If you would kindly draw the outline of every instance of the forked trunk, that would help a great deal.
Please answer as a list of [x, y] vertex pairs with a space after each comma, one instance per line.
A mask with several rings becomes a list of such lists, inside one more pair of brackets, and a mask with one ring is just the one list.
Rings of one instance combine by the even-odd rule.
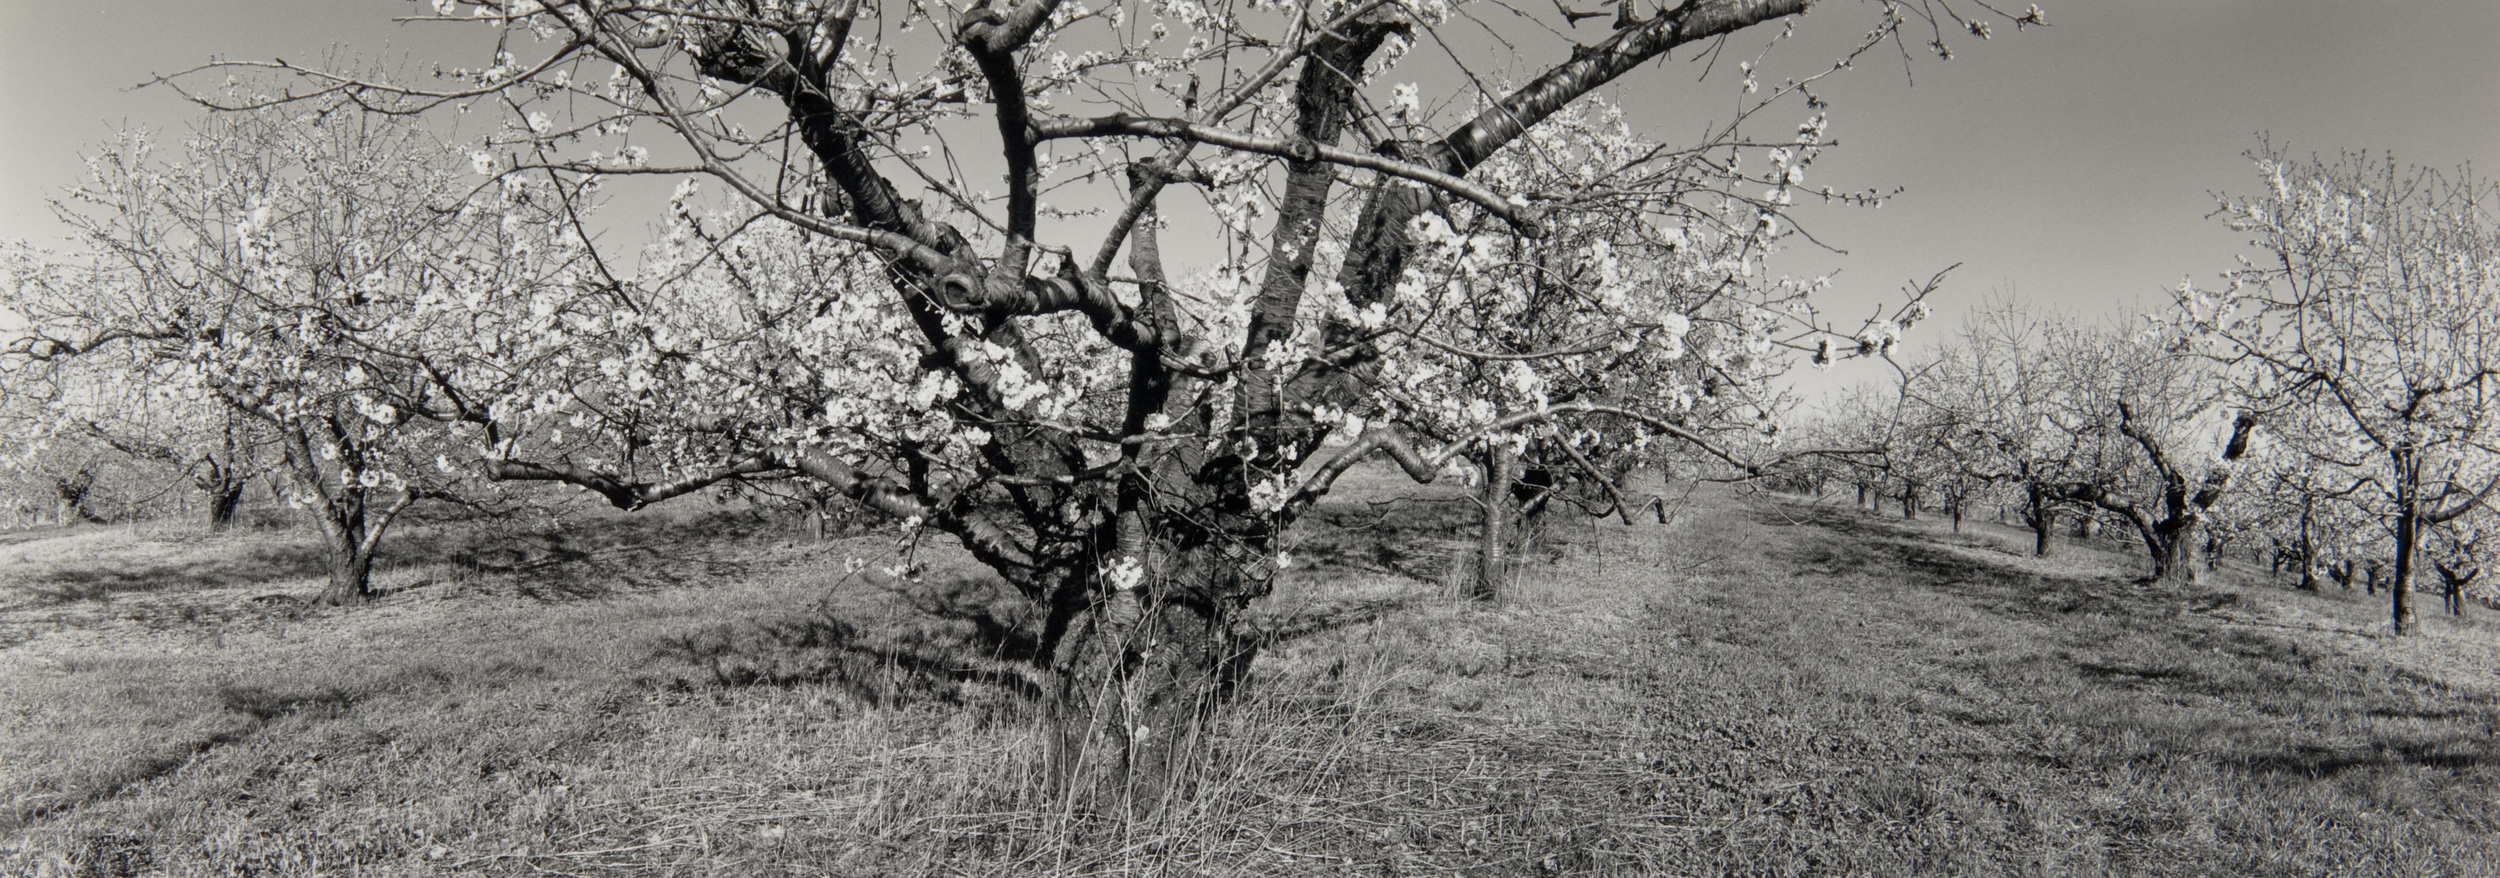
[[2130, 516], [2129, 522], [2134, 526], [2147, 551], [2153, 570], [2151, 584], [2165, 586], [2192, 586], [2198, 582], [2198, 570], [2195, 560], [2196, 536], [2200, 519], [2192, 514], [2180, 514], [2157, 521], [2141, 515]]
[[2152, 580], [2154, 584], [2166, 586], [2192, 586], [2198, 582], [2198, 568], [2194, 559], [2193, 543], [2186, 532], [2191, 528], [2181, 527], [2173, 529], [2158, 529], [2148, 540], [2148, 549], [2154, 568]]
[[212, 532], [225, 532], [232, 529], [244, 491], [244, 485], [239, 479], [218, 485], [217, 489], [209, 492], [207, 499], [207, 525]]
[[336, 606], [360, 604], [371, 597], [371, 575], [374, 543], [361, 494], [351, 489], [318, 510], [325, 539], [327, 584], [317, 599], [321, 603]]
[[2443, 606], [2444, 612], [2453, 617], [2461, 617], [2465, 588], [2479, 576], [2480, 568], [2469, 561], [2460, 566], [2443, 562], [2434, 562], [2434, 567], [2441, 577]]
[[347, 549], [334, 545], [330, 547], [327, 567], [327, 584], [317, 599], [320, 603], [337, 606], [361, 604], [372, 596], [371, 577], [373, 558], [372, 552]]

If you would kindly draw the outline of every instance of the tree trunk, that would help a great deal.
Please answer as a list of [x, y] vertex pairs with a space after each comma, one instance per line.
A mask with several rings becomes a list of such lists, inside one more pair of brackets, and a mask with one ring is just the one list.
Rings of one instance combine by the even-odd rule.
[[91, 496], [95, 476], [91, 470], [82, 468], [70, 477], [55, 477], [56, 495], [59, 501], [59, 511], [56, 518], [59, 524], [66, 525], [74, 521], [95, 524], [106, 523], [106, 519], [89, 508], [88, 501]]
[[336, 606], [360, 604], [372, 596], [370, 578], [375, 540], [371, 539], [365, 500], [362, 492], [351, 487], [342, 489], [324, 505], [316, 509], [325, 539], [328, 578], [326, 587], [316, 599], [321, 603]]
[[2049, 557], [2052, 545], [2052, 533], [2054, 525], [2054, 510], [2049, 502], [2046, 491], [2036, 483], [2029, 488], [2025, 522], [2033, 530], [2035, 538], [2034, 557]]
[[2301, 567], [2301, 579], [2297, 587], [2305, 591], [2316, 592], [2321, 588], [2318, 579], [2318, 566], [2313, 533], [2314, 519], [2313, 511], [2315, 499], [2313, 495], [2304, 495], [2303, 509], [2299, 527], [2299, 535], [2295, 545]]
[[371, 573], [373, 558], [371, 551], [333, 545], [329, 547], [327, 569], [327, 585], [317, 598], [320, 603], [336, 606], [345, 606], [363, 603], [371, 597]]
[[2453, 565], [2443, 562], [2434, 562], [2434, 567], [2441, 577], [2442, 585], [2443, 610], [2452, 617], [2462, 617], [2463, 591], [2480, 573], [2480, 569], [2471, 562], [2461, 565]]
[[1550, 520], [1555, 490], [1560, 486], [1560, 478], [1555, 468], [1523, 461], [1526, 465], [1514, 465], [1516, 471], [1512, 487], [1512, 497], [1518, 511], [1512, 530], [1510, 551], [1514, 559], [1539, 551]]
[[2198, 582], [2198, 570], [2194, 557], [2194, 544], [2188, 532], [2194, 529], [2192, 524], [2168, 529], [2157, 528], [2157, 535], [2150, 547], [2154, 569], [2153, 584], [2177, 587], [2192, 586]]
[[1055, 681], [1048, 700], [1056, 733], [1047, 739], [1047, 763], [1058, 798], [1082, 800], [1092, 797], [1138, 818], [1150, 817], [1189, 794], [1190, 763], [1211, 710], [1244, 685], [1259, 643], [1238, 627], [1229, 595], [1264, 590], [1246, 585], [1253, 563], [1212, 545], [1185, 546], [1149, 539], [1139, 577], [1123, 585], [1117, 574], [1070, 572], [1052, 590], [1052, 615], [1034, 656]]
[[201, 459], [195, 482], [207, 499], [207, 524], [211, 532], [222, 533], [232, 529], [236, 513], [248, 483], [245, 473], [248, 450], [246, 441], [248, 426], [232, 408], [226, 408], [223, 415], [225, 422], [221, 435], [221, 448]]
[[1475, 576], [1467, 595], [1471, 600], [1490, 601], [1498, 599], [1508, 566], [1506, 554], [1507, 524], [1514, 508], [1511, 487], [1514, 456], [1509, 444], [1498, 439], [1488, 443], [1486, 477], [1482, 498], [1483, 511]]
[[2416, 632], [2418, 625], [2410, 595], [2418, 544], [2420, 516], [2416, 473], [2404, 464], [2412, 462], [2409, 454], [2399, 458], [2399, 492], [2395, 533], [2396, 551], [2393, 574], [2388, 584], [2391, 595], [2391, 610], [2394, 632], [2399, 638]]
[[244, 482], [237, 480], [222, 480], [207, 496], [207, 523], [210, 531], [221, 533], [231, 531], [244, 491]]

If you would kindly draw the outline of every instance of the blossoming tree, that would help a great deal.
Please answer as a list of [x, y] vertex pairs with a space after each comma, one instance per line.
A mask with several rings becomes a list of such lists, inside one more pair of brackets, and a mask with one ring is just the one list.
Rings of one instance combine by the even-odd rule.
[[[1686, 336], [1704, 317], [1668, 310], [1725, 288], [1731, 353], [1832, 329], [1758, 296], [1762, 249], [1795, 229], [1782, 214], [1804, 189], [1804, 164], [1824, 125], [1811, 80], [1849, 65], [1847, 57], [1766, 89], [1743, 60], [1745, 110], [1703, 135], [1590, 185], [1512, 176], [1503, 152], [1548, 148], [1530, 136], [1575, 102], [1658, 57], [1805, 12], [1809, 0], [1698, 0], [1620, 19], [1614, 31], [1535, 42], [1523, 28], [1486, 41], [1450, 0], [1110, 4], [1023, 0], [951, 8], [918, 3], [536, 0], [435, 5], [444, 18], [482, 18], [498, 32], [491, 61], [415, 84], [263, 63], [295, 79], [272, 103], [333, 94], [399, 112], [500, 107], [506, 124], [471, 157], [483, 174], [582, 181], [633, 174], [702, 175], [742, 200], [746, 216], [680, 221], [685, 270], [642, 276], [609, 259], [598, 285], [641, 293], [567, 312], [549, 325], [587, 342], [633, 340], [571, 404], [497, 416], [580, 419], [610, 450], [569, 454], [500, 445], [484, 467], [493, 477], [578, 483], [630, 509], [721, 480], [798, 472], [906, 523], [947, 533], [1046, 611], [1032, 665], [1049, 681], [1064, 722], [1054, 750], [1064, 777], [1105, 764], [1150, 806], [1209, 701], [1233, 686], [1254, 650], [1235, 612], [1270, 588], [1282, 532], [1357, 462], [1384, 457], [1426, 481], [1467, 454], [1535, 430], [1563, 443], [1608, 434], [1712, 445], [1649, 387], [1545, 395], [1611, 356], [1703, 350]], [[1655, 267], [1684, 294], [1606, 297], [1603, 268], [1585, 305], [1588, 349], [1471, 348], [1449, 337], [1448, 290], [1492, 278], [1507, 244], [1573, 228], [1614, 192], [1670, 191], [1697, 181], [1718, 195], [1688, 214], [1644, 209], [1639, 219], [1693, 244]], [[2039, 10], [1969, 20], [1944, 0], [1878, 3], [1860, 50], [1917, 43], [1943, 50], [1943, 33], [2040, 22]], [[689, 370], [712, 370], [701, 406], [664, 412], [638, 402], [671, 397]], [[712, 318], [653, 315], [637, 297], [661, 286]], [[775, 336], [789, 339], [788, 357], [707, 356]], [[733, 345], [677, 326], [753, 328]], [[1766, 138], [1747, 122], [1775, 106], [1792, 108]], [[1488, 378], [1504, 378], [1527, 404], [1503, 408]], [[1508, 70], [1474, 69], [1466, 59], [1496, 56]]]
[[2198, 577], [2194, 557], [2203, 517], [2225, 494], [2251, 445], [2258, 421], [2256, 413], [2241, 406], [2203, 360], [2174, 352], [2172, 339], [2159, 330], [2122, 327], [2065, 332], [2052, 343], [2060, 371], [2058, 400], [2048, 420], [2080, 449], [2051, 490], [2057, 498], [2094, 507], [2123, 519], [2144, 543], [2154, 582], [2188, 584]]
[[2448, 174], [2354, 154], [2299, 161], [2268, 145], [2251, 155], [2266, 185], [2259, 194], [2224, 198], [2216, 215], [2251, 238], [2251, 251], [2218, 291], [2183, 285], [2177, 294], [2178, 318], [2212, 357], [2230, 369], [2254, 404], [2269, 411], [2270, 429], [2309, 458], [2356, 474], [2360, 497], [2393, 537], [2391, 612], [2395, 632], [2406, 635], [2418, 626], [2410, 598], [2427, 526], [2459, 519], [2482, 504], [2500, 483], [2489, 471], [2493, 406], [2500, 391], [2500, 230], [2491, 211], [2493, 188], [2467, 171]]
[[[125, 380], [81, 385], [91, 391], [119, 389], [129, 398], [92, 400], [86, 409], [171, 405], [196, 415], [241, 417], [278, 446], [290, 505], [310, 512], [329, 544], [327, 603], [354, 603], [368, 597], [375, 550], [394, 519], [420, 499], [457, 497], [461, 466], [489, 447], [505, 447], [491, 412], [525, 406], [513, 376], [529, 373], [530, 344], [561, 344], [536, 330], [555, 305], [548, 295], [584, 293], [563, 277], [582, 238], [559, 208], [573, 199], [508, 185], [478, 199], [458, 178], [454, 158], [420, 128], [330, 105], [299, 104], [211, 118], [168, 159], [145, 133], [128, 132], [90, 157], [91, 176], [62, 206], [85, 249], [9, 288], [5, 307], [28, 321], [1, 361], [13, 386], [72, 380], [101, 362], [126, 372]], [[139, 434], [169, 457], [233, 460], [234, 428], [145, 431]]]

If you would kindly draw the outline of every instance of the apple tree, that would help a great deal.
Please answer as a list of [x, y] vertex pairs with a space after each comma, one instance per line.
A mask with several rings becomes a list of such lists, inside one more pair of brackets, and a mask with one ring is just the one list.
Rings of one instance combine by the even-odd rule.
[[[1608, 33], [1570, 33], [1576, 19], [1507, 27], [1489, 37], [1472, 16], [1519, 13], [1450, 0], [1094, 4], [1030, 0], [961, 6], [859, 0], [435, 3], [440, 19], [484, 22], [477, 67], [444, 67], [434, 81], [390, 81], [281, 63], [213, 65], [202, 79], [241, 67], [275, 69], [287, 87], [261, 100], [201, 96], [225, 108], [335, 97], [408, 114], [432, 108], [500, 110], [501, 128], [474, 147], [476, 170], [579, 184], [632, 175], [700, 176], [743, 205], [726, 214], [682, 208], [683, 269], [658, 274], [602, 259], [596, 285], [624, 293], [613, 304], [586, 301], [549, 325], [575, 351], [603, 351], [590, 372], [609, 380], [526, 416], [581, 418], [607, 450], [497, 445], [484, 470], [495, 478], [567, 481], [629, 509], [682, 493], [685, 486], [800, 473], [910, 527], [955, 539], [1044, 611], [1034, 668], [1050, 681], [1063, 732], [1053, 752], [1064, 779], [1099, 765], [1121, 780], [1142, 808], [1177, 790], [1169, 781], [1203, 710], [1237, 684], [1256, 649], [1236, 611], [1266, 593], [1281, 559], [1278, 537], [1352, 465], [1383, 456], [1428, 481], [1466, 455], [1531, 437], [1566, 444], [1598, 435], [1704, 446], [1661, 386], [1569, 388], [1606, 355], [1666, 355], [1712, 349], [1684, 336], [1724, 313], [1727, 363], [1771, 343], [1807, 344], [1808, 318], [1746, 312], [1764, 305], [1761, 252], [1794, 229], [1785, 209], [1797, 199], [1851, 197], [1803, 185], [1806, 148], [1829, 122], [1811, 80], [1850, 65], [1819, 58], [1796, 79], [1768, 80], [1763, 57], [1724, 59], [1742, 74], [1738, 114], [1637, 164], [1600, 160], [1576, 180], [1518, 175], [1504, 153], [1550, 149], [1531, 135], [1593, 91], [1683, 47], [1702, 60], [1722, 56], [1750, 28], [1776, 46], [1809, 0], [1699, 0], [1645, 12], [1628, 8]], [[1547, 291], [1577, 299], [1571, 324], [1597, 336], [1549, 348], [1545, 337], [1487, 346], [1437, 310], [1466, 286], [1547, 261], [1582, 279]], [[1639, 253], [1672, 288], [1609, 300], [1596, 243], [1631, 244], [1630, 225], [1574, 239], [1607, 192], [1680, 191], [1690, 211], [1661, 202], [1611, 220], [1647, 224], [1636, 236], [1660, 247], [1680, 233], [1692, 253]], [[1943, 0], [1867, 4], [1856, 52], [1914, 44], [1944, 52], [1944, 35], [2041, 21]], [[667, 397], [695, 371], [711, 404], [681, 411], [640, 404]], [[654, 295], [706, 316], [654, 313]], [[1544, 256], [1512, 250], [1561, 232]], [[502, 428], [503, 439], [552, 435], [552, 430]]]
[[2500, 230], [2491, 211], [2494, 189], [2467, 170], [2447, 174], [2359, 154], [2296, 159], [2269, 144], [2251, 155], [2265, 186], [2253, 195], [2223, 197], [2216, 216], [2250, 238], [2250, 249], [2219, 290], [2183, 285], [2176, 293], [2177, 317], [2215, 361], [2232, 371], [2254, 406], [2268, 410], [2269, 428], [2305, 456], [2355, 475], [2360, 503], [2380, 518], [2392, 540], [2391, 616], [2396, 634], [2412, 633], [2418, 625], [2411, 599], [2427, 527], [2459, 519], [2483, 504], [2500, 481], [2489, 474], [2495, 394], [2500, 394]]
[[570, 208], [582, 199], [512, 181], [475, 193], [463, 159], [419, 127], [331, 102], [212, 115], [169, 156], [144, 132], [127, 132], [89, 157], [90, 178], [61, 204], [59, 213], [77, 229], [83, 250], [60, 257], [67, 267], [12, 286], [5, 306], [28, 322], [4, 352], [11, 387], [64, 382], [102, 362], [127, 373], [122, 380], [85, 386], [134, 395], [85, 406], [133, 411], [177, 401], [216, 428], [145, 431], [139, 439], [168, 457], [244, 464], [230, 447], [243, 428], [269, 438], [286, 478], [285, 500], [318, 523], [330, 554], [324, 602], [355, 603], [368, 597], [375, 550], [390, 524], [415, 502], [452, 498], [480, 455], [516, 444], [498, 432], [494, 413], [552, 401], [520, 398], [516, 376], [559, 337], [541, 332], [566, 296], [590, 294], [567, 275], [586, 248]]

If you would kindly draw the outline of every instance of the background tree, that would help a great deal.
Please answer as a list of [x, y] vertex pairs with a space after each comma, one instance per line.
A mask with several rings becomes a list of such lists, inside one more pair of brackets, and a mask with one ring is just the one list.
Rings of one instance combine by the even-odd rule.
[[[375, 548], [396, 516], [423, 497], [448, 495], [464, 460], [516, 444], [494, 431], [493, 409], [529, 405], [511, 391], [515, 355], [484, 360], [501, 345], [523, 346], [551, 305], [544, 283], [580, 252], [579, 235], [552, 206], [572, 204], [570, 197], [532, 198], [527, 187], [503, 185], [492, 197], [465, 202], [452, 156], [415, 126], [345, 110], [336, 103], [212, 117], [166, 161], [147, 134], [129, 131], [90, 158], [92, 176], [60, 209], [87, 248], [68, 259], [71, 267], [14, 287], [7, 307], [30, 323], [8, 349], [12, 384], [75, 382], [75, 373], [101, 365], [128, 370], [130, 380], [82, 385], [129, 395], [95, 402], [141, 411], [150, 397], [213, 405], [271, 438], [289, 479], [285, 500], [316, 519], [330, 551], [326, 602], [353, 603], [368, 597]], [[238, 428], [211, 415], [211, 430], [135, 424], [141, 456], [217, 462], [222, 486], [237, 466]]]
[[2225, 196], [2217, 213], [2232, 229], [2250, 234], [2253, 251], [2216, 291], [2183, 285], [2177, 295], [2179, 321], [2196, 333], [2206, 353], [2228, 367], [2293, 447], [2318, 461], [2356, 472], [2367, 501], [2393, 538], [2391, 613], [2397, 634], [2413, 632], [2417, 624], [2410, 598], [2425, 527], [2457, 519], [2480, 505], [2498, 482], [2483, 477], [2480, 459], [2489, 454], [2490, 411], [2500, 370], [2500, 240], [2490, 210], [2492, 188], [2469, 173], [2397, 168], [2392, 161], [2355, 155], [2297, 161], [2269, 145], [2251, 155], [2266, 185], [2256, 196]]
[[2155, 583], [2192, 584], [2198, 577], [2193, 553], [2199, 546], [2199, 524], [2227, 490], [2240, 461], [2246, 456], [2258, 421], [2253, 411], [2232, 409], [2235, 401], [2205, 360], [2172, 352], [2170, 339], [2157, 330], [2108, 329], [2059, 332], [2048, 342], [2060, 371], [2058, 401], [2047, 421], [2073, 441], [2079, 451], [2051, 492], [2056, 498], [2089, 505], [2123, 519], [2145, 546]]
[[[1413, 340], [1417, 348], [1386, 363], [1401, 382], [1396, 406], [1380, 412], [1439, 442], [1478, 439], [1484, 479], [1475, 597], [1490, 599], [1505, 576], [1505, 555], [1532, 543], [1546, 509], [1568, 505], [1630, 521], [1648, 502], [1627, 495], [1623, 481], [1635, 470], [1675, 458], [1689, 474], [1724, 473], [1736, 462], [1727, 445], [1757, 446], [1778, 433], [1778, 417], [1789, 404], [1772, 383], [1796, 355], [1821, 351], [1809, 296], [1829, 281], [1709, 271], [1708, 266], [1750, 265], [1772, 252], [1776, 236], [1732, 226], [1730, 217], [1760, 217], [1757, 206], [1726, 196], [1726, 173], [1640, 137], [1612, 104], [1591, 100], [1564, 110], [1477, 169], [1478, 176], [1558, 198], [1542, 234], [1531, 237], [1495, 216], [1473, 211], [1470, 228], [1429, 231], [1451, 245], [1420, 253], [1408, 270], [1423, 299], [1341, 317], [1356, 324], [1393, 327]], [[1548, 409], [1558, 404], [1602, 405], [1643, 415], [1530, 423], [1512, 431], [1486, 433], [1485, 426]], [[1819, 125], [1804, 126], [1774, 161], [1801, 172], [1821, 151]], [[1653, 443], [1659, 430], [1644, 417], [1683, 432], [1682, 442]]]

